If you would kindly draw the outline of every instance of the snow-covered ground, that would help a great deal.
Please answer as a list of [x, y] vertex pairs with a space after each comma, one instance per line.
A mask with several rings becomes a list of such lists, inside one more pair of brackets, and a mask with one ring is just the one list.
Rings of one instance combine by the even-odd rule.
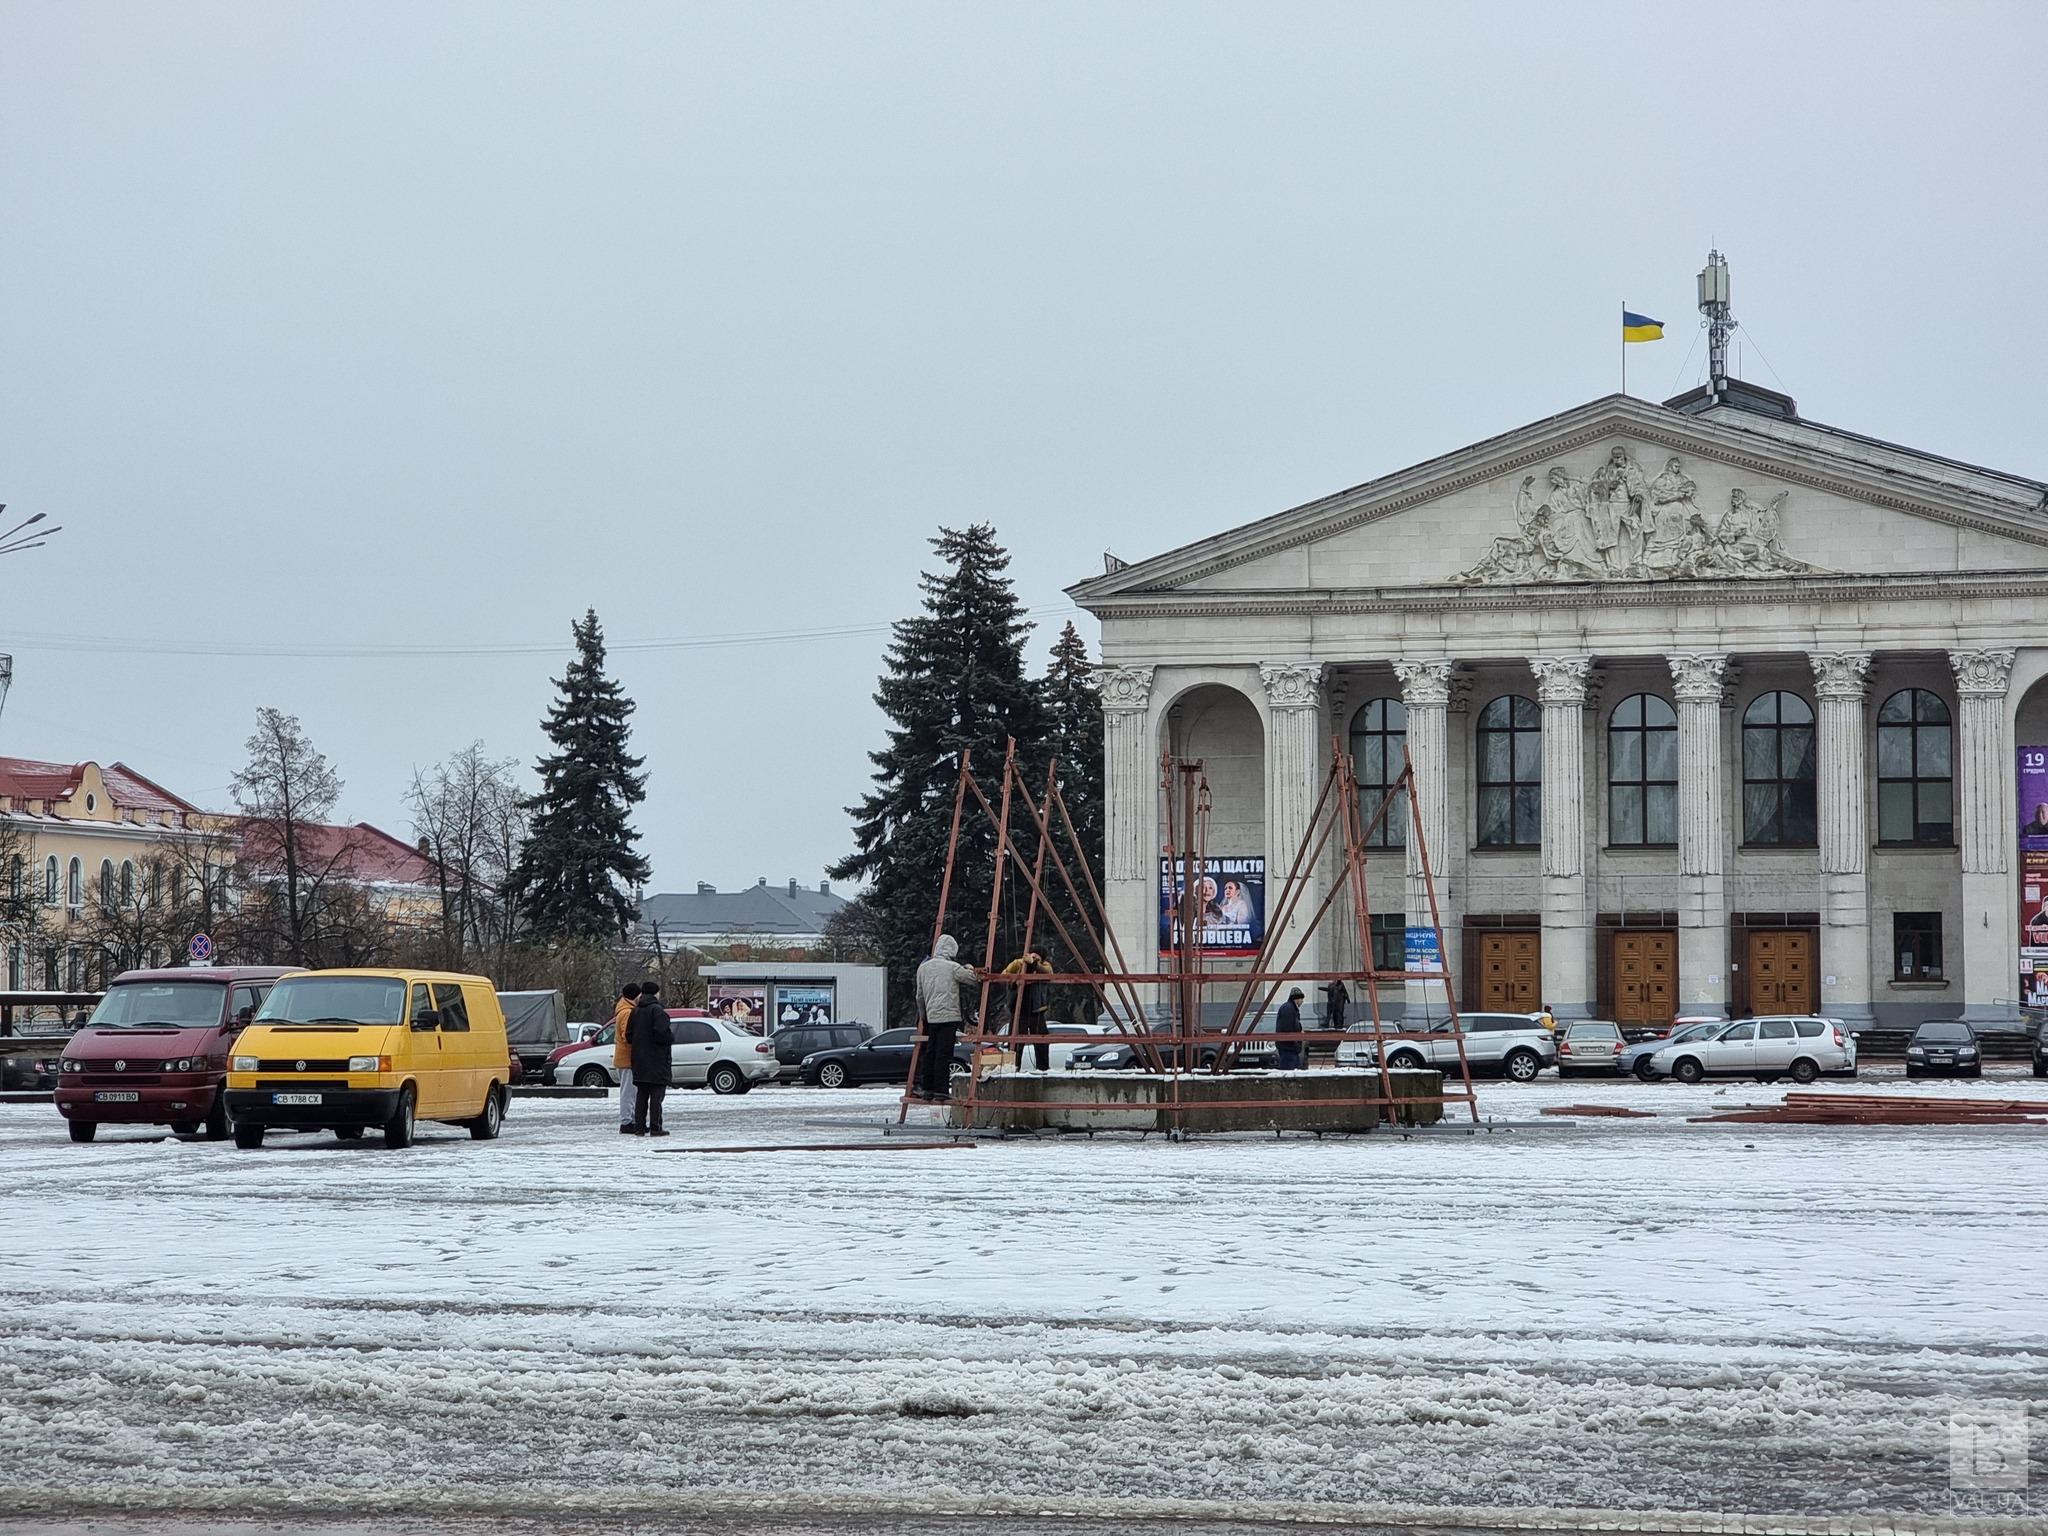
[[[0, 1106], [8, 1239], [0, 1259], [0, 1510], [257, 1508], [674, 1511], [745, 1507], [751, 1495], [801, 1493], [801, 1508], [1410, 1515], [1475, 1524], [1554, 1519], [1557, 1508], [1973, 1517], [2048, 1516], [2048, 1431], [2037, 1433], [2033, 1490], [1979, 1494], [1950, 1488], [1950, 1412], [1990, 1401], [2048, 1406], [2048, 1128], [1801, 1128], [1688, 1125], [1687, 1114], [1780, 1097], [1772, 1086], [1482, 1083], [1487, 1134], [1404, 1138], [1004, 1141], [927, 1151], [879, 1134], [895, 1103], [887, 1090], [672, 1095], [667, 1143], [618, 1137], [610, 1103], [521, 1100], [496, 1144], [435, 1128], [406, 1154], [320, 1136], [274, 1136], [260, 1153], [117, 1132], [74, 1147], [49, 1106]], [[1912, 1083], [1912, 1093], [2048, 1098], [2048, 1084], [2000, 1071], [1978, 1083]], [[1535, 1110], [1580, 1101], [1656, 1109], [1658, 1119], [1560, 1122]], [[849, 1142], [874, 1150], [720, 1153], [709, 1148]], [[1845, 1090], [1907, 1092], [1882, 1069]]]

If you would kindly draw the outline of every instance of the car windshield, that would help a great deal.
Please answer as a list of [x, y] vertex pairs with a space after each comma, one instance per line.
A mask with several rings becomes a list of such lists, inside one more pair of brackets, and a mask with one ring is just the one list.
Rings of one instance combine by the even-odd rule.
[[177, 1027], [204, 1027], [221, 1022], [225, 987], [223, 983], [194, 981], [164, 981], [117, 984], [110, 988], [88, 1021], [94, 1027], [168, 1026]]
[[1930, 1023], [1921, 1026], [1916, 1037], [1920, 1041], [1934, 1043], [1960, 1043], [1969, 1041], [1972, 1037], [1967, 1027], [1959, 1024]]
[[256, 1023], [324, 1023], [392, 1025], [401, 1021], [406, 984], [394, 977], [336, 976], [306, 976], [284, 979], [274, 987], [256, 1017]]

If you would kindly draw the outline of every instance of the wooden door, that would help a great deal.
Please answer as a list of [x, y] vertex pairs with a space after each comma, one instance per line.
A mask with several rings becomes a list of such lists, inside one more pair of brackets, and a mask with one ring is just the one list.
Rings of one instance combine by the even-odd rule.
[[1489, 933], [1481, 935], [1480, 1012], [1533, 1012], [1541, 1006], [1540, 935], [1524, 933]]
[[1668, 931], [1616, 932], [1613, 937], [1614, 1004], [1616, 1021], [1625, 1026], [1665, 1028], [1675, 1016], [1676, 933]]
[[1747, 951], [1749, 970], [1749, 1011], [1753, 1014], [1802, 1014], [1814, 1012], [1818, 994], [1814, 934], [1804, 930], [1752, 930], [1748, 935]]

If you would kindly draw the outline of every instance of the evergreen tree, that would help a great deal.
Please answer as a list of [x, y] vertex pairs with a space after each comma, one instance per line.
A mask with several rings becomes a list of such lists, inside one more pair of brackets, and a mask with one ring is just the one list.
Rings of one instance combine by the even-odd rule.
[[[978, 524], [964, 530], [942, 529], [932, 542], [942, 568], [922, 575], [923, 614], [897, 622], [875, 699], [891, 722], [885, 749], [871, 754], [876, 788], [850, 811], [857, 850], [829, 870], [835, 878], [867, 880], [876, 936], [890, 975], [891, 1017], [902, 1018], [910, 1010], [914, 967], [928, 954], [943, 876], [959, 753], [968, 748], [977, 779], [996, 802], [1007, 738], [1015, 737], [1026, 765], [1042, 758], [1040, 692], [1025, 670], [1022, 648], [1030, 629], [1007, 575], [1008, 557], [990, 525]], [[949, 900], [948, 927], [961, 942], [962, 960], [981, 963], [996, 836], [970, 795]], [[1004, 899], [1028, 900], [1028, 891], [1015, 881]]]
[[630, 823], [630, 807], [645, 800], [642, 760], [628, 754], [629, 719], [636, 705], [605, 672], [605, 649], [597, 615], [592, 610], [572, 628], [578, 653], [556, 684], [559, 696], [542, 725], [556, 750], [539, 761], [540, 791], [521, 805], [531, 818], [530, 830], [511, 879], [530, 933], [539, 938], [621, 941], [636, 914], [633, 892], [649, 878], [648, 864], [635, 850], [637, 836]]
[[[1070, 620], [1051, 649], [1051, 659], [1043, 683], [1046, 751], [1056, 760], [1060, 788], [1081, 843], [1098, 883], [1103, 875], [1104, 837], [1104, 730], [1100, 694], [1085, 643]], [[1076, 884], [1083, 884], [1077, 870]]]

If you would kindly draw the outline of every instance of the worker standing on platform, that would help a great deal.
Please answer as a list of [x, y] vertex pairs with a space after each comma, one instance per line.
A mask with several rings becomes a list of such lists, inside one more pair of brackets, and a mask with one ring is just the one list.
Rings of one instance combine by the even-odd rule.
[[918, 1091], [927, 1099], [942, 1101], [949, 1097], [951, 1067], [962, 1018], [960, 988], [978, 982], [976, 970], [957, 961], [958, 942], [951, 934], [939, 936], [932, 956], [920, 964], [914, 976], [914, 988], [919, 1009], [921, 1031]]
[[[1043, 1035], [1045, 1031], [1048, 984], [1042, 981], [1029, 981], [1010, 989], [1013, 993], [1011, 1036]], [[1014, 976], [1024, 972], [1051, 974], [1051, 965], [1040, 952], [1034, 949], [1005, 965], [1004, 976]], [[1049, 1043], [1042, 1040], [1033, 1045], [1015, 1044], [1017, 1070], [1025, 1070], [1025, 1052], [1035, 1049], [1038, 1072], [1049, 1071]]]

